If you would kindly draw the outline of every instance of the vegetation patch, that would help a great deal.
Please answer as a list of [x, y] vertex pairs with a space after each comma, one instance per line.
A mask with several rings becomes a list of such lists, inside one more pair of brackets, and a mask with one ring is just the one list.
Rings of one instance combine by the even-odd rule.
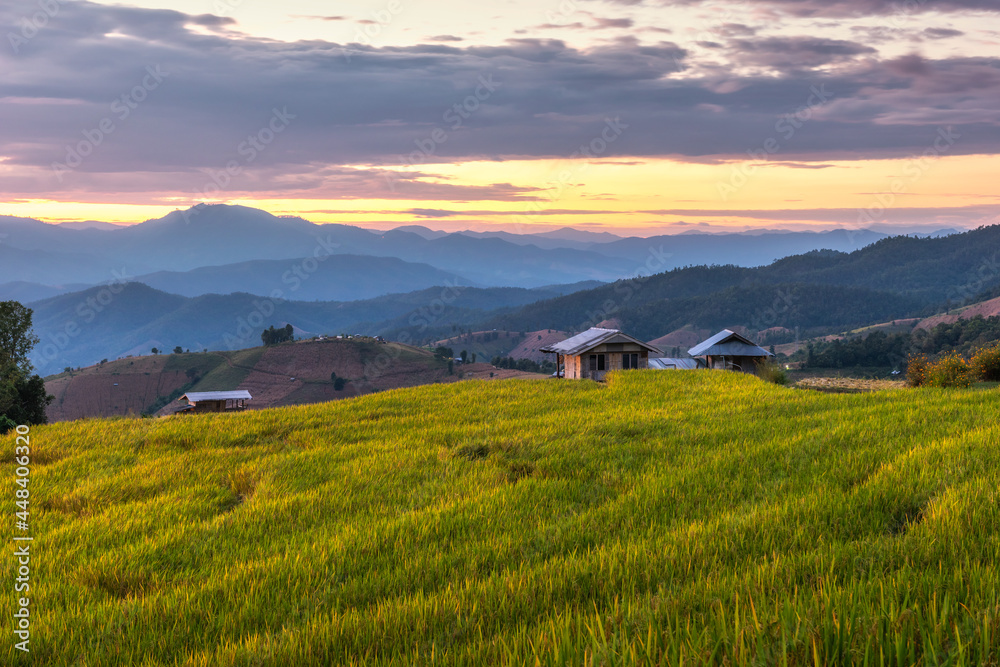
[[901, 389], [907, 386], [903, 380], [881, 380], [840, 377], [815, 377], [799, 380], [794, 386], [801, 389], [809, 389], [834, 393], [857, 393]]
[[[605, 384], [540, 381], [466, 382], [390, 391], [327, 404], [156, 420], [88, 420], [33, 427], [32, 440], [65, 454], [59, 462], [33, 470], [32, 481], [50, 503], [32, 519], [36, 543], [45, 545], [33, 604], [60, 612], [39, 615], [32, 659], [54, 665], [78, 663], [83, 637], [89, 667], [128, 665], [483, 665], [985, 665], [1000, 662], [1000, 572], [994, 566], [1000, 511], [1000, 425], [988, 417], [1000, 409], [1000, 394], [992, 391], [889, 391], [847, 395], [789, 390], [737, 373], [627, 371]], [[0, 494], [13, 495], [14, 474], [0, 475]], [[14, 434], [0, 436], [0, 452], [13, 452]], [[15, 600], [1, 596], [0, 614], [13, 614]]]
[[536, 470], [535, 464], [529, 461], [514, 461], [507, 464], [506, 469], [506, 478], [509, 483], [516, 483], [525, 478], [533, 475]]
[[143, 575], [132, 573], [119, 569], [112, 569], [105, 566], [88, 568], [78, 573], [77, 578], [80, 583], [89, 588], [101, 591], [110, 596], [119, 600], [142, 597], [152, 586], [150, 579]]
[[464, 459], [470, 461], [476, 461], [486, 459], [490, 453], [490, 447], [486, 444], [468, 444], [458, 447], [454, 452], [454, 457]]

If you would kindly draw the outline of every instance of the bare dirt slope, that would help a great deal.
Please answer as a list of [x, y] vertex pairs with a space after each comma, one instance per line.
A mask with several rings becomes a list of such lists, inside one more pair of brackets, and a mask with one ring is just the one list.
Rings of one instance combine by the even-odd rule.
[[[388, 389], [460, 380], [460, 369], [449, 375], [446, 362], [423, 350], [394, 343], [382, 343], [369, 339], [329, 339], [322, 341], [301, 341], [263, 348], [230, 352], [150, 356], [118, 360], [46, 378], [46, 388], [56, 397], [48, 411], [49, 421], [63, 421], [91, 417], [138, 415], [146, 412], [163, 415], [172, 413], [181, 404], [177, 399], [182, 392], [247, 389], [253, 397], [251, 409], [328, 401]], [[344, 386], [337, 391], [332, 373], [345, 380]]]
[[569, 333], [552, 329], [547, 329], [528, 333], [521, 343], [506, 356], [516, 359], [527, 359], [540, 364], [545, 361], [555, 362], [555, 355], [540, 352], [540, 348], [563, 341], [571, 336]]
[[915, 328], [924, 329], [931, 329], [940, 324], [946, 323], [951, 324], [961, 319], [970, 319], [978, 315], [986, 318], [1000, 315], [1000, 298], [996, 298], [976, 304], [971, 305], [946, 314], [937, 315], [924, 319], [917, 324]]
[[519, 359], [528, 359], [537, 363], [552, 359], [551, 355], [539, 352], [539, 348], [568, 338], [571, 334], [551, 329], [528, 332], [515, 332], [502, 330], [471, 332], [438, 341], [434, 344], [452, 348], [457, 356], [464, 350], [470, 354], [475, 353], [479, 362], [488, 362], [497, 356]]
[[46, 411], [50, 421], [64, 421], [93, 416], [138, 415], [148, 408], [162, 395], [168, 395], [189, 381], [182, 370], [166, 370], [168, 358], [164, 356], [151, 356], [116, 361], [50, 377], [46, 381], [46, 388], [55, 398]]
[[713, 332], [698, 329], [682, 328], [669, 333], [648, 343], [664, 351], [669, 357], [672, 347], [682, 347], [682, 352], [686, 354], [687, 350], [708, 338]]

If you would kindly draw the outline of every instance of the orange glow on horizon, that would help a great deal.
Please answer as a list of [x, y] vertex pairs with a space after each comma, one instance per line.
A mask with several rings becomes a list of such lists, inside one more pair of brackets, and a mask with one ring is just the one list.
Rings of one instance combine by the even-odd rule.
[[[997, 206], [991, 176], [1000, 166], [999, 156], [944, 156], [931, 160], [898, 159], [888, 160], [753, 164], [739, 161], [709, 165], [666, 159], [547, 160], [485, 161], [423, 165], [420, 171], [430, 175], [428, 183], [485, 187], [504, 182], [528, 190], [522, 199], [478, 201], [325, 197], [317, 193], [303, 192], [288, 195], [234, 192], [232, 198], [211, 202], [252, 206], [280, 215], [299, 215], [316, 223], [339, 223], [380, 228], [417, 224], [440, 229], [504, 229], [526, 233], [567, 226], [585, 229], [654, 234], [683, 222], [728, 227], [830, 228], [841, 225], [805, 212], [800, 218], [787, 213], [773, 219], [740, 214], [747, 211], [790, 211], [815, 209], [864, 210], [882, 205], [889, 210], [886, 222], [906, 223], [891, 216], [892, 208], [953, 208], [967, 206]], [[89, 201], [81, 194], [73, 201], [50, 199], [17, 199], [0, 205], [0, 214], [35, 218], [48, 222], [95, 220], [130, 225], [195, 204], [182, 193], [139, 193], [123, 203]], [[451, 213], [420, 215], [410, 209], [440, 210]], [[943, 216], [942, 224], [959, 224]], [[977, 224], [996, 222], [987, 216]]]

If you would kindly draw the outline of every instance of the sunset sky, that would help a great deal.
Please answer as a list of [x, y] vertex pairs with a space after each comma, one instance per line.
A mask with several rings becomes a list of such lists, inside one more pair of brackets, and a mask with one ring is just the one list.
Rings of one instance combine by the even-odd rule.
[[5, 0], [0, 8], [0, 213], [57, 222], [89, 219], [134, 223], [201, 202], [239, 203], [314, 220], [386, 228], [414, 223], [445, 230], [500, 228], [524, 233], [564, 226], [642, 235], [702, 228], [965, 228], [998, 222], [1000, 207], [1000, 9], [996, 0], [509, 0], [493, 1], [139, 0], [126, 4], [64, 0]]

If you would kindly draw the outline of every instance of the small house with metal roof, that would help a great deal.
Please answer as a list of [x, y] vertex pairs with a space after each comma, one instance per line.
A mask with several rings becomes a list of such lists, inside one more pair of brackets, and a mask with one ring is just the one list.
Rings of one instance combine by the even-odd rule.
[[688, 350], [690, 356], [702, 360], [704, 366], [710, 369], [719, 369], [732, 370], [748, 373], [756, 373], [758, 363], [772, 356], [770, 352], [731, 330], [725, 329]]
[[691, 358], [650, 358], [648, 361], [648, 368], [656, 370], [694, 370], [705, 367], [699, 359]]
[[180, 400], [187, 401], [187, 405], [179, 409], [175, 414], [192, 413], [222, 412], [241, 411], [246, 409], [246, 403], [253, 398], [248, 391], [244, 390], [236, 391], [190, 392], [182, 396]]
[[661, 356], [662, 352], [657, 348], [615, 329], [592, 328], [582, 333], [578, 334], [558, 343], [539, 348], [541, 352], [556, 354], [557, 376], [572, 379], [591, 379], [597, 381], [603, 381], [607, 372], [615, 370], [647, 369], [650, 354]]

